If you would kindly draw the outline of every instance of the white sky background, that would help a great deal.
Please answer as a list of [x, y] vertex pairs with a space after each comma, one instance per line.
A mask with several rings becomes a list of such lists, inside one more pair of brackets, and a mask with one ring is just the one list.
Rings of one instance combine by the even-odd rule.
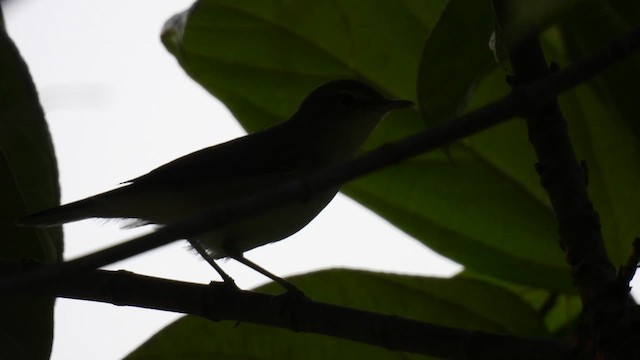
[[[161, 27], [166, 19], [191, 5], [191, 1], [181, 0], [146, 1], [136, 0], [89, 1], [83, 0], [14, 0], [3, 4], [7, 29], [27, 63], [40, 94], [52, 135], [58, 160], [63, 204], [111, 189], [121, 182], [143, 174], [162, 164], [193, 151], [243, 135], [243, 131], [224, 106], [187, 77], [174, 59], [163, 47], [159, 39]], [[338, 196], [321, 215], [306, 228], [287, 240], [248, 252], [246, 256], [274, 273], [283, 276], [332, 267], [350, 267], [416, 274], [451, 275], [459, 269], [457, 265], [436, 255], [344, 196]], [[172, 313], [73, 300], [59, 299], [56, 304], [54, 345], [52, 359], [119, 359], [178, 316]], [[205, 283], [218, 278], [206, 262], [202, 261], [181, 241], [135, 258], [112, 265], [109, 269], [124, 269], [155, 276]], [[129, 239], [149, 229], [121, 230], [118, 223], [89, 220], [65, 226], [65, 258], [70, 259]], [[249, 288], [267, 281], [264, 277], [231, 260], [222, 265], [241, 287]]]

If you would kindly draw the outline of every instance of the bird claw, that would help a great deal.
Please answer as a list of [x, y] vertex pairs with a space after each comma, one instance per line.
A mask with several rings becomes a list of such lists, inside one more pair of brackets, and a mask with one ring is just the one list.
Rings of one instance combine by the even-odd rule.
[[289, 283], [286, 283], [289, 285], [285, 286], [284, 286], [286, 290], [285, 292], [277, 296], [299, 300], [301, 299], [305, 300], [309, 300], [309, 299], [301, 290]]
[[231, 280], [217, 281], [212, 281], [208, 284], [213, 288], [218, 287], [227, 291], [231, 291], [235, 292], [237, 291], [241, 291], [241, 289], [237, 286], [233, 280], [232, 278]]

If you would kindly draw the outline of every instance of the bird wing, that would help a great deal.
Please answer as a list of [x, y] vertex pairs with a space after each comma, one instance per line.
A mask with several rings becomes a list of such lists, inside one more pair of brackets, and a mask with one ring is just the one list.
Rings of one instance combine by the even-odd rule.
[[232, 180], [238, 178], [248, 178], [267, 175], [289, 177], [305, 171], [314, 167], [315, 161], [312, 155], [300, 144], [302, 140], [285, 136], [273, 136], [272, 131], [278, 131], [278, 126], [262, 132], [255, 133], [191, 153], [159, 167], [143, 176], [125, 182], [133, 185], [170, 187], [184, 185], [195, 185], [201, 182]]
[[[272, 128], [191, 153], [159, 167], [143, 176], [127, 181], [125, 186], [95, 196], [58, 207], [39, 212], [18, 220], [18, 224], [34, 226], [51, 226], [92, 217], [102, 217], [137, 218], [136, 197], [154, 193], [154, 189], [170, 194], [178, 193], [182, 191], [209, 185], [222, 188], [216, 198], [220, 200], [233, 193], [234, 187], [239, 189], [258, 178], [265, 184], [274, 184], [301, 173], [316, 166], [316, 161], [300, 137], [280, 136], [271, 132], [281, 128], [277, 126]], [[121, 201], [130, 203], [130, 213], [122, 211]], [[117, 204], [117, 209], [109, 209], [110, 204]], [[120, 199], [117, 203], [112, 199]]]

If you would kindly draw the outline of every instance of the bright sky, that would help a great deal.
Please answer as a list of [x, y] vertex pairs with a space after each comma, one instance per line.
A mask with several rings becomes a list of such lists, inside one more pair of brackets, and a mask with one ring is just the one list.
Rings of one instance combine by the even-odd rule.
[[[99, 2], [82, 0], [14, 0], [3, 3], [7, 28], [29, 66], [40, 95], [52, 133], [60, 171], [63, 204], [114, 188], [118, 183], [135, 177], [184, 154], [243, 135], [243, 131], [224, 106], [187, 77], [174, 59], [162, 46], [159, 39], [160, 30], [165, 20], [190, 6], [191, 2], [182, 0], [145, 1], [137, 0], [116, 0]], [[460, 266], [435, 254], [344, 196], [338, 196], [321, 215], [306, 228], [287, 240], [248, 252], [247, 257], [279, 276], [303, 273], [313, 269], [345, 267], [417, 274], [452, 275]], [[72, 300], [60, 299], [56, 303], [55, 334], [52, 360], [96, 359], [120, 359], [158, 330], [179, 316], [171, 313]], [[146, 254], [112, 265], [109, 269], [124, 269], [155, 276], [206, 283], [217, 278], [213, 270], [181, 241]], [[89, 220], [65, 226], [65, 258], [73, 258], [131, 238], [150, 229], [122, 230], [117, 223]], [[242, 288], [249, 288], [267, 281], [264, 277], [233, 261], [221, 264]]]

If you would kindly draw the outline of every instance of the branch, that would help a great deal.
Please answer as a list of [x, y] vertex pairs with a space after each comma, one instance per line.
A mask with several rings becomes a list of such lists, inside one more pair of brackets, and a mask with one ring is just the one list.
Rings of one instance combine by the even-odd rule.
[[[561, 246], [571, 267], [573, 281], [579, 292], [584, 308], [609, 290], [616, 279], [616, 272], [606, 252], [600, 228], [599, 218], [588, 196], [585, 169], [577, 160], [568, 133], [567, 125], [554, 95], [540, 102], [526, 116], [529, 138], [537, 156], [538, 161], [536, 168], [542, 185], [549, 197], [557, 220]], [[537, 36], [533, 35], [507, 49], [515, 77], [514, 88], [525, 86], [549, 75], [551, 71], [548, 67]], [[494, 7], [498, 23], [503, 24], [508, 21], [506, 11], [509, 1], [494, 0]], [[615, 47], [610, 50], [613, 54]]]
[[[536, 168], [542, 185], [549, 197], [557, 220], [561, 246], [570, 265], [573, 282], [581, 297], [583, 308], [580, 325], [573, 332], [575, 348], [573, 356], [577, 359], [637, 359], [640, 355], [637, 345], [639, 340], [640, 309], [629, 295], [628, 282], [634, 273], [628, 267], [635, 267], [639, 254], [633, 254], [626, 268], [621, 269], [620, 279], [616, 275], [616, 271], [607, 254], [600, 228], [599, 218], [588, 195], [586, 167], [577, 161], [569, 136], [566, 123], [555, 96], [540, 102], [526, 117], [529, 139], [535, 150], [538, 161]], [[553, 70], [549, 69], [539, 42], [536, 36], [531, 36], [507, 49], [515, 77], [514, 87], [524, 86], [548, 75]], [[497, 23], [508, 22], [505, 12], [510, 0], [493, 0]], [[636, 39], [630, 42], [615, 41], [609, 49], [609, 57], [616, 56], [617, 51], [626, 51]], [[636, 251], [638, 242], [633, 244]]]
[[509, 95], [484, 107], [461, 116], [451, 121], [380, 148], [346, 163], [318, 170], [312, 175], [290, 181], [256, 195], [214, 207], [198, 216], [176, 222], [153, 233], [87, 256], [63, 263], [51, 268], [41, 268], [0, 281], [0, 292], [23, 287], [39, 286], [52, 280], [84, 270], [97, 268], [127, 258], [180, 239], [193, 237], [198, 234], [287, 203], [304, 200], [310, 194], [337, 186], [348, 181], [428, 151], [440, 148], [447, 144], [491, 127], [517, 115], [524, 115], [541, 102], [548, 101], [560, 93], [580, 83], [616, 62], [628, 57], [640, 47], [640, 27], [615, 40], [606, 47], [572, 66], [552, 74], [529, 85], [518, 87]]
[[[453, 359], [521, 359], [525, 360], [566, 359], [570, 352], [569, 345], [560, 340], [532, 339], [456, 329], [403, 318], [317, 302], [302, 298], [276, 296], [234, 289], [220, 282], [207, 285], [181, 282], [138, 275], [125, 271], [91, 270], [39, 288], [34, 291], [23, 291], [32, 295], [43, 295], [95, 301], [191, 314], [215, 321], [230, 320], [288, 329], [293, 331], [321, 334], [368, 344], [396, 351], [401, 351]], [[56, 266], [33, 262], [8, 261], [0, 261], [0, 274], [17, 274], [28, 268], [50, 269]]]

